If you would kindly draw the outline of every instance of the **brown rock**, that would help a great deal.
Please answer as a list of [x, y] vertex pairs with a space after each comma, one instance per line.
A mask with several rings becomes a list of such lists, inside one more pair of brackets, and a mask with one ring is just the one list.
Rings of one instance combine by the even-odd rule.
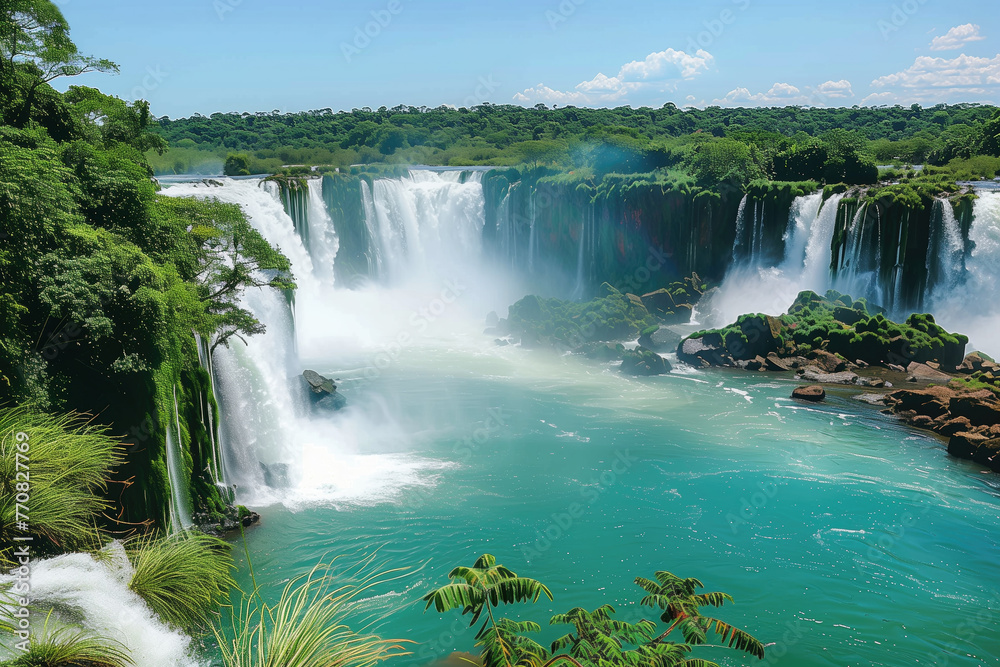
[[827, 351], [823, 350], [818, 350], [813, 353], [812, 357], [816, 366], [826, 373], [837, 373], [845, 370], [847, 366], [846, 361]]
[[804, 371], [802, 378], [807, 381], [829, 384], [853, 384], [857, 381], [858, 377], [854, 372], [847, 371], [836, 373], [824, 373], [813, 365]]
[[814, 385], [812, 386], [797, 387], [792, 393], [792, 398], [812, 402], [820, 402], [824, 400], [826, 395], [823, 387]]
[[1000, 439], [991, 439], [982, 443], [973, 455], [973, 461], [980, 464], [989, 466], [996, 471], [994, 464], [1000, 466]]
[[[944, 436], [949, 437], [961, 432], [967, 432], [972, 428], [972, 424], [967, 417], [957, 417], [948, 419], [939, 425], [935, 430]], [[946, 418], [951, 415], [945, 415]]]
[[912, 425], [916, 427], [931, 430], [934, 425], [934, 420], [926, 415], [918, 414], [908, 421]]
[[992, 393], [987, 390], [955, 397], [950, 400], [949, 410], [953, 416], [967, 416], [974, 426], [991, 426], [995, 424], [1000, 424], [1000, 407]]
[[949, 375], [933, 368], [926, 364], [922, 364], [917, 362], [912, 362], [906, 369], [908, 373], [919, 381], [940, 382], [948, 382], [952, 379]]
[[891, 364], [886, 364], [886, 366], [889, 370], [900, 373], [905, 373], [906, 369], [901, 366], [889, 363]]
[[791, 360], [782, 359], [777, 353], [771, 352], [773, 353], [768, 354], [765, 361], [768, 370], [777, 372], [786, 371], [791, 371], [793, 367]]
[[948, 451], [950, 455], [965, 459], [972, 459], [976, 452], [982, 444], [989, 440], [989, 438], [979, 434], [968, 432], [961, 432], [952, 436], [949, 442]]

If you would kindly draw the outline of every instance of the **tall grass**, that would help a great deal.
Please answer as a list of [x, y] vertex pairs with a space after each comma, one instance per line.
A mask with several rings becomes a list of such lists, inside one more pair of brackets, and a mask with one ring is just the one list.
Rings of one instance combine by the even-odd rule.
[[[101, 544], [95, 518], [110, 505], [101, 495], [107, 490], [107, 481], [121, 460], [119, 444], [101, 430], [90, 425], [80, 416], [73, 414], [56, 416], [38, 413], [22, 408], [0, 409], [0, 565], [9, 564], [15, 535], [19, 535], [16, 513], [20, 493], [28, 494], [28, 524], [31, 534], [37, 538], [34, 547], [35, 553], [49, 551], [54, 553], [76, 549], [95, 549]], [[17, 465], [19, 454], [22, 466]]]
[[[225, 667], [368, 667], [390, 658], [407, 654], [401, 640], [383, 639], [364, 630], [356, 631], [347, 625], [348, 621], [357, 619], [363, 595], [377, 586], [399, 579], [401, 570], [378, 571], [372, 568], [373, 557], [368, 557], [355, 567], [337, 570], [337, 557], [328, 563], [320, 562], [308, 573], [289, 582], [275, 605], [266, 603], [257, 587], [233, 607], [230, 629], [216, 628], [215, 635], [221, 650]], [[371, 626], [361, 621], [364, 627]]]
[[165, 622], [181, 629], [190, 630], [208, 622], [225, 600], [229, 591], [235, 584], [231, 576], [233, 565], [229, 545], [220, 539], [199, 533], [181, 534], [159, 539], [148, 537], [138, 538], [125, 545], [134, 570], [128, 587], [145, 600], [152, 610]]
[[50, 616], [46, 621], [43, 631], [32, 638], [29, 650], [15, 659], [4, 663], [4, 667], [131, 667], [134, 663], [123, 646], [114, 640], [92, 636], [77, 628], [65, 627], [50, 630]]

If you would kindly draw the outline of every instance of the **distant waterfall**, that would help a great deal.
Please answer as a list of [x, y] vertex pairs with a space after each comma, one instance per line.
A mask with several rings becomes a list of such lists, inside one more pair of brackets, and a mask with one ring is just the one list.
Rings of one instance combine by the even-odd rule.
[[830, 282], [831, 244], [837, 218], [838, 207], [844, 195], [834, 195], [824, 202], [822, 192], [796, 198], [791, 208], [787, 228], [784, 235], [785, 253], [783, 260], [774, 267], [760, 266], [760, 242], [752, 240], [759, 236], [757, 219], [762, 218], [761, 211], [747, 213], [748, 204], [741, 204], [741, 216], [752, 216], [751, 224], [744, 226], [747, 254], [738, 253], [744, 258], [731, 267], [718, 294], [712, 300], [709, 313], [699, 313], [703, 321], [711, 326], [719, 326], [734, 321], [739, 315], [750, 312], [783, 313], [801, 290], [825, 291]]
[[307, 236], [309, 240], [308, 249], [314, 265], [317, 278], [325, 285], [334, 285], [334, 267], [339, 248], [339, 240], [323, 196], [323, 180], [317, 178], [307, 180], [308, 196], [307, 218], [303, 225], [307, 230]]
[[373, 240], [379, 275], [390, 282], [399, 282], [413, 277], [413, 272], [423, 274], [462, 260], [478, 258], [482, 250], [482, 232], [484, 217], [484, 202], [481, 182], [482, 172], [447, 171], [443, 172], [413, 170], [401, 179], [379, 179], [374, 181], [369, 192], [364, 192], [367, 223]]
[[[973, 210], [973, 221], [969, 233], [970, 252], [964, 256], [964, 270], [958, 270], [959, 277], [939, 282], [931, 291], [929, 304], [939, 323], [951, 330], [968, 334], [973, 349], [981, 349], [994, 356], [1000, 355], [1000, 261], [1000, 191], [979, 191]], [[945, 267], [955, 267], [958, 251], [946, 252]], [[946, 251], [955, 247], [946, 232], [942, 244]], [[947, 229], [952, 223], [944, 217], [943, 227]]]
[[927, 252], [926, 268], [928, 279], [928, 287], [932, 290], [940, 288], [948, 289], [955, 287], [962, 278], [965, 270], [965, 244], [960, 226], [951, 203], [947, 200], [939, 199], [935, 201]]

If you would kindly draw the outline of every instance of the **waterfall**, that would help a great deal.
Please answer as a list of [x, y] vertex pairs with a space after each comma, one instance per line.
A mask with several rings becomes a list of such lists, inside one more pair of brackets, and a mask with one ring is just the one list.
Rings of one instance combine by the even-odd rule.
[[737, 266], [743, 259], [739, 249], [744, 247], [743, 237], [745, 232], [746, 222], [746, 207], [749, 199], [749, 195], [744, 195], [739, 205], [736, 221], [736, 232], [733, 251], [732, 266]]
[[[74, 553], [45, 560], [33, 561], [31, 565], [31, 604], [35, 615], [32, 624], [33, 636], [41, 632], [48, 609], [53, 610], [48, 626], [54, 631], [67, 623], [80, 626], [93, 633], [122, 643], [135, 664], [144, 667], [196, 667], [203, 663], [194, 657], [191, 639], [160, 621], [142, 599], [127, 587], [133, 571], [121, 543], [113, 543], [102, 551], [97, 559], [88, 554]], [[0, 586], [14, 583], [14, 576], [0, 575]], [[0, 645], [0, 661], [12, 656], [4, 656], [4, 649]]]
[[[824, 202], [822, 192], [797, 198], [790, 209], [788, 225], [784, 234], [785, 254], [781, 263], [771, 267], [760, 267], [760, 255], [752, 252], [731, 266], [718, 295], [711, 301], [712, 313], [698, 314], [708, 326], [721, 326], [735, 320], [739, 315], [749, 312], [760, 312], [778, 314], [785, 312], [800, 291], [811, 290], [824, 293], [830, 284], [831, 249], [839, 205], [844, 195], [834, 195]], [[758, 236], [756, 219], [764, 217], [754, 208], [751, 236]], [[737, 224], [739, 230], [741, 217], [745, 220], [747, 214], [745, 200], [740, 207]]]
[[176, 391], [174, 386], [173, 391], [172, 417], [166, 427], [166, 452], [168, 479], [171, 493], [170, 512], [171, 531], [175, 533], [193, 526], [191, 512], [188, 479], [182, 451], [183, 441], [179, 418]]
[[[958, 270], [960, 278], [940, 282], [932, 288], [928, 301], [937, 321], [951, 331], [956, 331], [969, 335], [971, 348], [982, 350], [994, 356], [1000, 355], [1000, 305], [997, 300], [1000, 289], [1000, 191], [980, 190], [973, 209], [973, 221], [969, 233], [971, 251], [968, 256], [962, 255], [965, 271]], [[953, 263], [958, 253], [946, 232], [943, 244]], [[945, 230], [952, 225], [946, 213], [943, 224]]]
[[339, 241], [323, 195], [323, 180], [319, 178], [312, 178], [305, 181], [308, 189], [308, 202], [307, 215], [303, 225], [308, 231], [308, 238], [310, 242], [308, 248], [314, 265], [317, 278], [325, 285], [334, 285], [334, 266], [339, 247]]
[[[490, 310], [499, 310], [523, 296], [483, 263], [482, 240], [485, 212], [481, 171], [412, 171], [400, 178], [363, 179], [357, 192], [371, 241], [369, 260], [376, 280], [357, 285], [333, 285], [338, 242], [328, 208], [323, 205], [322, 181], [309, 181], [303, 217], [294, 219], [277, 183], [255, 180], [223, 180], [221, 188], [191, 183], [169, 187], [164, 194], [239, 203], [251, 225], [290, 259], [297, 287], [293, 311], [286, 296], [272, 289], [247, 289], [240, 303], [267, 327], [263, 334], [216, 349], [211, 358], [221, 418], [223, 476], [234, 489], [238, 502], [259, 507], [278, 502], [294, 507], [316, 503], [377, 502], [393, 498], [408, 486], [422, 483], [447, 463], [396, 452], [415, 436], [399, 423], [399, 409], [378, 392], [378, 375], [391, 371], [400, 348], [461, 334], [465, 341], [481, 335], [483, 319]], [[348, 398], [348, 408], [332, 414], [313, 412], [300, 376], [309, 367], [335, 378]]]
[[937, 199], [934, 204], [929, 241], [927, 252], [926, 267], [928, 278], [928, 290], [932, 292], [939, 287], [947, 289], [955, 287], [962, 277], [965, 269], [965, 244], [960, 226], [951, 203], [946, 199]]
[[413, 277], [414, 272], [423, 275], [453, 263], [456, 258], [479, 257], [482, 249], [482, 233], [485, 211], [481, 171], [466, 172], [454, 171], [442, 172], [411, 170], [406, 177], [398, 179], [379, 179], [374, 181], [365, 202], [366, 216], [379, 260], [379, 275], [385, 280], [398, 284]]

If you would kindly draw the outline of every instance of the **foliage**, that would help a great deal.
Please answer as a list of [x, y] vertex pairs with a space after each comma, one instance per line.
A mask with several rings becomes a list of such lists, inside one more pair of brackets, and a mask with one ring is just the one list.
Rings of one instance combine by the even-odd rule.
[[216, 538], [198, 533], [179, 533], [159, 540], [151, 536], [138, 538], [127, 544], [128, 554], [133, 567], [133, 573], [128, 585], [131, 590], [139, 595], [162, 620], [181, 629], [190, 630], [209, 621], [234, 584], [230, 572], [233, 567], [228, 544]]
[[913, 314], [902, 325], [886, 318], [882, 309], [862, 299], [854, 300], [849, 296], [830, 289], [823, 297], [811, 291], [801, 292], [786, 314], [779, 318], [762, 315], [743, 315], [733, 324], [722, 329], [698, 332], [689, 337], [717, 341], [733, 360], [747, 360], [774, 352], [783, 356], [806, 355], [822, 349], [850, 360], [861, 360], [869, 364], [908, 364], [913, 361], [922, 362], [933, 361], [953, 367], [961, 363], [968, 340], [965, 335], [949, 333], [937, 324], [931, 314]]
[[289, 581], [276, 604], [266, 604], [259, 589], [244, 594], [232, 610], [231, 626], [227, 629], [216, 627], [214, 631], [226, 667], [368, 667], [393, 657], [405, 655], [403, 643], [352, 630], [346, 623], [359, 612], [361, 599], [372, 588], [395, 579], [400, 571], [372, 572], [372, 556], [353, 567], [338, 571], [336, 561], [318, 564], [307, 574]]
[[[681, 579], [666, 571], [655, 572], [655, 580], [639, 577], [634, 582], [646, 592], [639, 605], [660, 611], [660, 620], [670, 625], [662, 631], [652, 619], [638, 617], [632, 622], [617, 620], [615, 607], [605, 604], [592, 611], [578, 608], [551, 617], [549, 625], [569, 625], [573, 630], [553, 641], [550, 651], [525, 635], [539, 632], [541, 627], [535, 622], [495, 618], [493, 608], [502, 603], [537, 602], [542, 594], [551, 595], [544, 585], [532, 579], [525, 579], [497, 564], [493, 556], [485, 554], [470, 568], [456, 567], [448, 577], [466, 582], [450, 584], [430, 592], [423, 598], [440, 613], [460, 609], [463, 615], [473, 613], [472, 626], [485, 611], [488, 617], [475, 637], [484, 667], [547, 667], [563, 662], [590, 667], [639, 667], [643, 665], [717, 667], [714, 662], [686, 657], [697, 646], [706, 644], [709, 631], [714, 631], [724, 646], [764, 659], [764, 645], [751, 635], [720, 620], [702, 615], [700, 609], [707, 606], [720, 607], [733, 599], [725, 593], [698, 593], [704, 585], [696, 579]], [[685, 639], [681, 644], [667, 640], [678, 629]]]
[[125, 647], [117, 641], [109, 638], [92, 636], [81, 630], [69, 627], [50, 629], [48, 617], [42, 631], [33, 637], [28, 651], [9, 661], [3, 663], [5, 667], [128, 667], [134, 664]]
[[[115, 467], [121, 460], [118, 442], [75, 415], [53, 416], [21, 408], [0, 409], [0, 524], [0, 563], [11, 563], [15, 536], [23, 533], [17, 529], [16, 512], [19, 492], [30, 495], [30, 531], [35, 540], [33, 550], [36, 555], [99, 546], [96, 518], [110, 506], [101, 496]], [[24, 472], [24, 457], [30, 457], [30, 476]], [[22, 467], [16, 466], [21, 455]]]
[[623, 340], [637, 337], [643, 330], [657, 323], [638, 297], [623, 294], [606, 282], [601, 288], [599, 296], [589, 302], [579, 303], [557, 299], [545, 299], [530, 295], [510, 307], [508, 322], [511, 331], [526, 340], [552, 346], [576, 349], [589, 342]]

